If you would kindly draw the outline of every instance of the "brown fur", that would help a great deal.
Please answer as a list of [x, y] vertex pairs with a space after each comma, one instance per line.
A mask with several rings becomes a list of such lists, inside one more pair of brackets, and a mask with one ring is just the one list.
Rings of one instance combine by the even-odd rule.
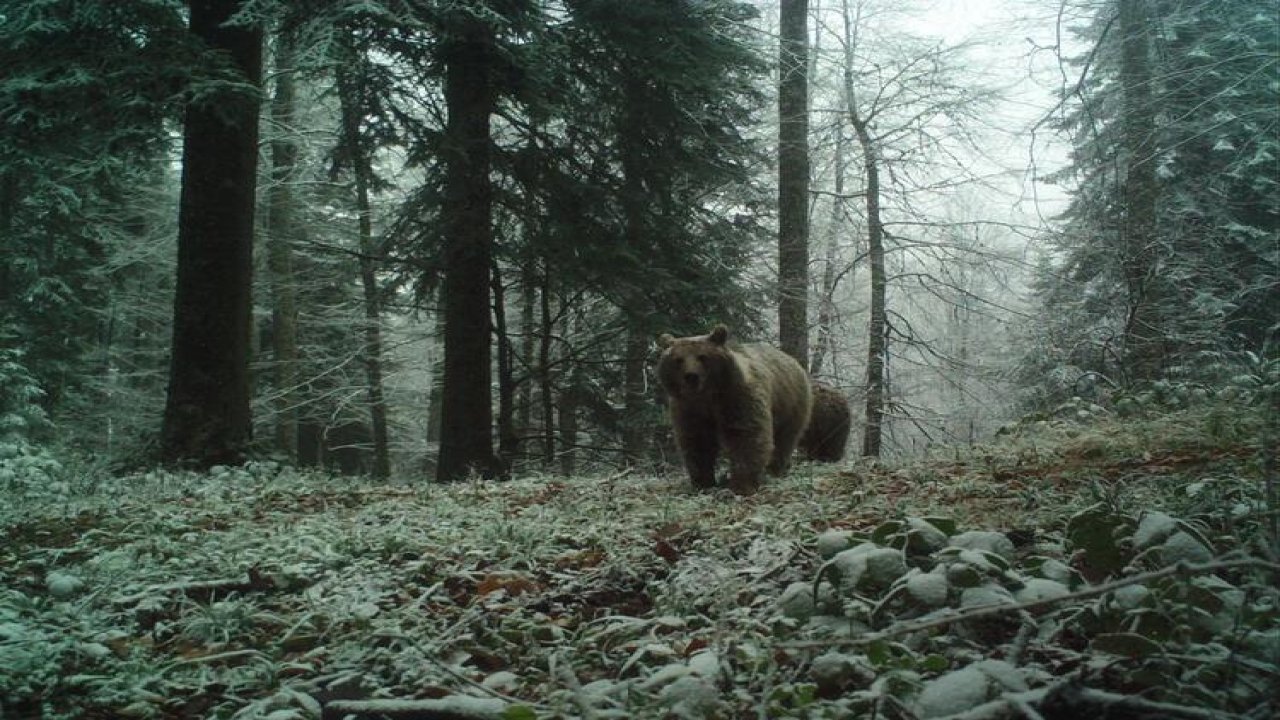
[[684, 463], [694, 485], [701, 488], [714, 487], [716, 458], [722, 449], [730, 462], [728, 485], [737, 495], [753, 494], [760, 486], [766, 471], [778, 477], [787, 471], [792, 453], [809, 419], [812, 398], [807, 373], [795, 360], [778, 349], [762, 344], [737, 345], [728, 343], [728, 331], [722, 324], [707, 335], [678, 338], [665, 334], [657, 340], [663, 350], [658, 367], [658, 376], [668, 395], [670, 413]]
[[847, 398], [834, 387], [814, 380], [812, 384], [813, 399], [809, 425], [799, 443], [800, 448], [809, 459], [824, 462], [837, 462], [843, 459], [851, 427], [851, 413]]

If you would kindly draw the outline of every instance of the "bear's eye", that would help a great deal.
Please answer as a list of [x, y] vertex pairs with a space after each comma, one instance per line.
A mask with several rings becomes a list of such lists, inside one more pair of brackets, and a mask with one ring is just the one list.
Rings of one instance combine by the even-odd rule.
[[705, 363], [707, 360], [707, 356], [704, 354], [700, 354], [696, 356], [699, 363]]

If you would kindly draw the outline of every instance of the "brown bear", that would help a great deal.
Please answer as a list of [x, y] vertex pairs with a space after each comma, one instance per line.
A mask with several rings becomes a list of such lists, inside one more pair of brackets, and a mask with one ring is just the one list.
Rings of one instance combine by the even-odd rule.
[[677, 338], [665, 333], [657, 340], [662, 351], [658, 366], [658, 377], [669, 397], [669, 408], [677, 441], [692, 483], [699, 488], [714, 487], [717, 454], [723, 449], [729, 461], [728, 487], [739, 495], [753, 494], [761, 485], [765, 471], [778, 477], [787, 471], [792, 453], [808, 422], [812, 398], [807, 372], [792, 357], [766, 344], [729, 344], [729, 331], [721, 324], [706, 335]]
[[809, 459], [824, 462], [839, 462], [844, 456], [851, 427], [851, 414], [847, 398], [836, 388], [818, 381], [812, 381], [813, 402], [808, 426], [799, 443], [799, 447]]

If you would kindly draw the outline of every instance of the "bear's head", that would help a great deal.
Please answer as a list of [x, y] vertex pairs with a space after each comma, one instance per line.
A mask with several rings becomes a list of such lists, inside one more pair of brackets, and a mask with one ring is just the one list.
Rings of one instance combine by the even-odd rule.
[[726, 344], [729, 336], [729, 330], [723, 325], [718, 325], [707, 335], [676, 338], [669, 334], [663, 334], [658, 339], [658, 346], [662, 351], [658, 366], [658, 377], [668, 395], [679, 398], [690, 398], [717, 389], [733, 370], [733, 358]]

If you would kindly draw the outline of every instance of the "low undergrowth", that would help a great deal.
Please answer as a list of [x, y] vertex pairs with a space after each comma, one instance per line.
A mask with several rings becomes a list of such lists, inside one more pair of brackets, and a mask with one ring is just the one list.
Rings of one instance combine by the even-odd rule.
[[0, 522], [0, 717], [80, 718], [561, 717], [1034, 718], [1110, 717], [1274, 718], [1280, 655], [1280, 601], [1257, 415], [1211, 408], [1122, 421], [1096, 415], [1027, 425], [991, 446], [915, 463], [800, 467], [751, 498], [692, 492], [679, 476], [526, 477], [510, 482], [439, 486], [354, 483], [261, 463], [197, 474], [156, 472], [121, 478], [81, 477], [44, 485], [10, 484]]

